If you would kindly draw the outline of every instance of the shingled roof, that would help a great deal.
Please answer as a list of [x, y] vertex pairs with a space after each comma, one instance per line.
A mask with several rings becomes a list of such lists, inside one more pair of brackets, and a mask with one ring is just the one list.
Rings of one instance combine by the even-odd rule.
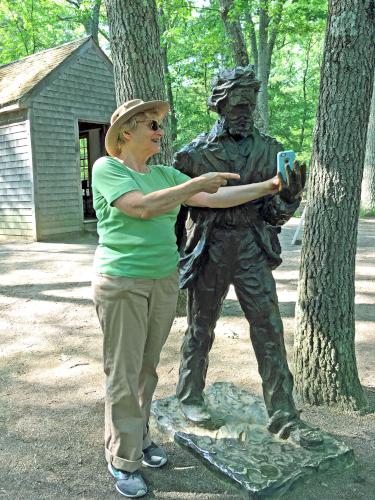
[[34, 89], [44, 78], [61, 64], [74, 52], [88, 41], [92, 37], [85, 37], [85, 38], [70, 42], [57, 47], [45, 50], [19, 60], [0, 66], [0, 109], [16, 103]]

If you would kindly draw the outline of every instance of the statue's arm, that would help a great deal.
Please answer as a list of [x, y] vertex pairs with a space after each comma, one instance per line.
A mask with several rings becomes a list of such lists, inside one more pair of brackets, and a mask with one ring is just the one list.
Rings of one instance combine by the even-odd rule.
[[278, 194], [273, 196], [268, 196], [263, 199], [259, 211], [264, 221], [274, 226], [280, 226], [286, 223], [293, 215], [297, 209], [300, 203], [300, 198], [294, 199], [296, 200], [290, 203], [285, 201]]
[[175, 154], [174, 159], [172, 166], [183, 173], [193, 178], [217, 169], [213, 168], [196, 141], [193, 142], [185, 146], [179, 151]]

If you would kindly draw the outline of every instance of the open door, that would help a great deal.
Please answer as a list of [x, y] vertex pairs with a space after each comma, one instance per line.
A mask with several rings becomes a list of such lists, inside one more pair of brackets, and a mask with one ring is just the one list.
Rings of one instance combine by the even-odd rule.
[[82, 189], [84, 220], [96, 219], [94, 208], [93, 207], [92, 184], [92, 167], [96, 159], [106, 154], [104, 141], [106, 132], [109, 128], [109, 124], [102, 124], [83, 122], [79, 122], [79, 135], [80, 157], [80, 174]]

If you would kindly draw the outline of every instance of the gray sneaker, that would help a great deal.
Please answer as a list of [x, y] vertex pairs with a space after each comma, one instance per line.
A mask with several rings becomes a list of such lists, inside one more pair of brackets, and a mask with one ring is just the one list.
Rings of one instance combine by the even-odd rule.
[[149, 467], [154, 468], [162, 467], [167, 461], [167, 457], [166, 453], [163, 448], [160, 447], [153, 442], [150, 443], [152, 444], [142, 451], [144, 455], [142, 462], [142, 465]]
[[116, 490], [122, 495], [126, 497], [133, 498], [143, 497], [147, 494], [148, 490], [147, 486], [140, 472], [136, 471], [131, 473], [117, 469], [111, 464], [108, 464], [108, 469], [112, 476], [117, 480], [116, 485]]

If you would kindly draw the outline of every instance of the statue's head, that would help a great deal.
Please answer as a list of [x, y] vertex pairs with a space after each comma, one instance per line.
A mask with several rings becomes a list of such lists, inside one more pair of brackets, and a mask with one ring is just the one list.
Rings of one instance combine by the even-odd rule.
[[255, 73], [254, 66], [250, 65], [245, 67], [237, 67], [231, 70], [223, 70], [212, 80], [212, 94], [208, 100], [209, 109], [217, 113], [225, 119], [226, 125], [231, 135], [237, 135], [244, 136], [248, 135], [252, 132], [254, 120], [254, 113], [257, 97], [261, 83], [256, 77]]

